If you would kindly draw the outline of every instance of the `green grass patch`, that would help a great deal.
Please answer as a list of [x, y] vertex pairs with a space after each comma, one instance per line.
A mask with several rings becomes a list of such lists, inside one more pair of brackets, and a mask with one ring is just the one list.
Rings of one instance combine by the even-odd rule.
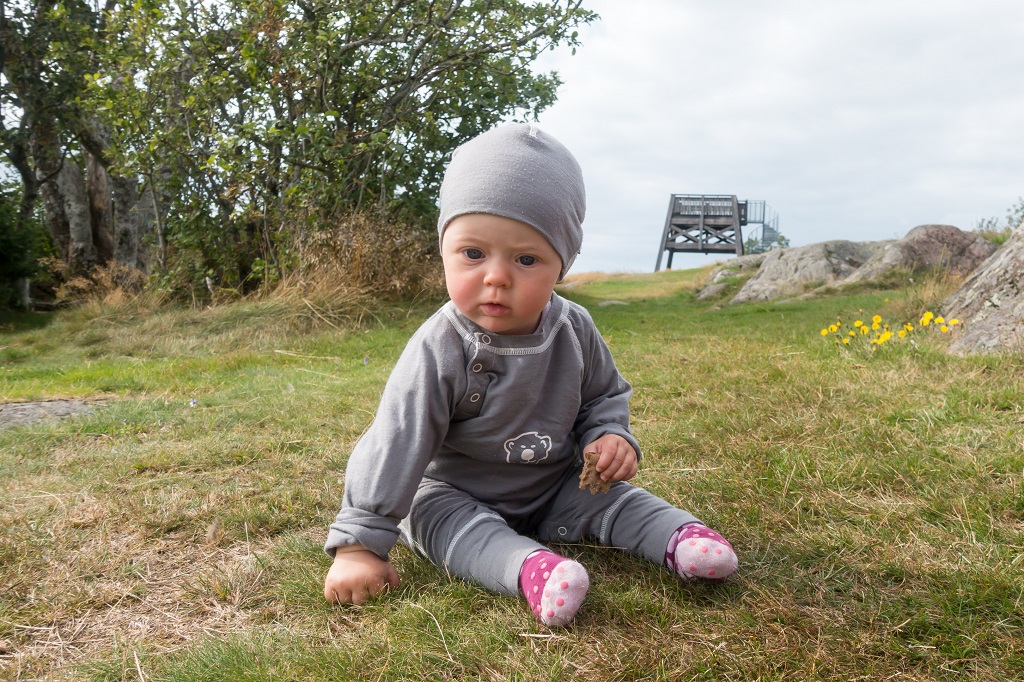
[[403, 587], [362, 607], [331, 607], [320, 595], [328, 561], [320, 546], [339, 502], [348, 452], [372, 419], [383, 384], [410, 334], [435, 308], [430, 301], [342, 316], [300, 301], [241, 302], [203, 310], [106, 306], [0, 319], [0, 403], [73, 397], [97, 402], [91, 414], [0, 430], [0, 672], [13, 679], [145, 680], [415, 679], [588, 680], [771, 679], [1013, 679], [1024, 666], [1024, 401], [1024, 360], [1018, 356], [954, 357], [944, 351], [949, 335], [921, 333], [910, 342], [843, 348], [819, 333], [832, 322], [879, 314], [889, 320], [913, 320], [942, 300], [936, 281], [899, 281], [786, 304], [727, 305], [696, 300], [705, 270], [573, 278], [561, 291], [590, 310], [634, 391], [632, 419], [645, 453], [636, 482], [703, 518], [732, 540], [741, 560], [739, 573], [723, 585], [685, 583], [637, 558], [583, 544], [558, 548], [586, 564], [594, 585], [573, 627], [551, 631], [535, 622], [521, 603], [456, 581], [402, 547], [393, 552]]

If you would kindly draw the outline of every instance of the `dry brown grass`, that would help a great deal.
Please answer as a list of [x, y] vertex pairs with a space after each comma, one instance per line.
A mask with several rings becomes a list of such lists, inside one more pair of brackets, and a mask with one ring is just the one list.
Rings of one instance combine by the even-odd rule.
[[[320, 281], [358, 291], [391, 298], [415, 298], [425, 293], [443, 290], [443, 275], [440, 264], [436, 231], [418, 228], [390, 218], [363, 214], [341, 214], [330, 220], [330, 227], [309, 232], [298, 244], [300, 269], [297, 279], [303, 283]], [[292, 287], [296, 279], [292, 276]]]
[[49, 257], [41, 260], [41, 264], [59, 284], [56, 290], [56, 298], [58, 302], [69, 302], [73, 303], [108, 299], [112, 302], [121, 302], [133, 298], [146, 287], [147, 275], [138, 269], [113, 261], [96, 267], [86, 274], [72, 276], [68, 273], [66, 263], [56, 258]]
[[[405, 319], [388, 317], [385, 303], [368, 308], [362, 327], [327, 309], [332, 295], [305, 288], [222, 306], [133, 316], [97, 307], [92, 322], [61, 312], [49, 327], [5, 336], [0, 396], [53, 393], [111, 395], [108, 405], [85, 418], [0, 433], [0, 665], [0, 678], [120, 680], [271, 679], [627, 680], [634, 679], [1012, 679], [1024, 659], [1020, 610], [1024, 495], [1021, 425], [1024, 366], [1019, 358], [960, 358], [941, 353], [942, 337], [860, 353], [837, 348], [818, 335], [823, 322], [939, 293], [868, 292], [782, 305], [708, 307], [693, 301], [691, 275], [601, 276], [570, 295], [589, 304], [621, 370], [634, 387], [633, 424], [646, 453], [636, 482], [724, 530], [741, 556], [741, 570], [722, 586], [685, 583], [637, 558], [580, 544], [561, 550], [586, 564], [592, 579], [587, 601], [573, 628], [549, 631], [530, 619], [520, 603], [457, 581], [402, 548], [393, 557], [404, 586], [375, 604], [330, 608], [319, 593], [328, 561], [318, 547], [337, 506], [348, 451], [369, 423], [384, 380], [426, 305]], [[599, 307], [607, 299], [628, 300], [630, 305]]]
[[[80, 549], [79, 555], [53, 561], [40, 586], [73, 586], [67, 594], [49, 595], [49, 601], [70, 600], [78, 606], [63, 613], [55, 607], [50, 625], [17, 626], [25, 640], [0, 660], [0, 670], [6, 670], [15, 679], [33, 679], [95, 656], [107, 655], [116, 648], [135, 648], [142, 643], [153, 652], [172, 652], [200, 638], [244, 632], [260, 614], [252, 609], [252, 601], [267, 587], [257, 554], [266, 544], [235, 543], [228, 548], [212, 548], [166, 540], [145, 539], [135, 534], [101, 535]], [[109, 576], [81, 585], [83, 574]]]
[[909, 321], [916, 321], [924, 311], [931, 310], [938, 314], [944, 312], [939, 309], [940, 304], [956, 291], [965, 277], [950, 272], [945, 269], [937, 268], [906, 274], [907, 284], [901, 287], [900, 293], [889, 300], [888, 310], [898, 319]]
[[[273, 621], [280, 607], [267, 598], [274, 572], [272, 561], [264, 559], [281, 539], [271, 538], [228, 539], [215, 521], [209, 523], [205, 535], [197, 540], [182, 532], [161, 534], [146, 526], [148, 512], [174, 506], [167, 498], [144, 500], [146, 493], [135, 493], [140, 503], [93, 494], [88, 488], [66, 493], [49, 492], [61, 488], [61, 477], [48, 473], [8, 482], [3, 496], [9, 501], [0, 510], [0, 525], [17, 528], [24, 519], [47, 519], [46, 539], [36, 537], [31, 547], [0, 546], [0, 556], [18, 567], [0, 587], [5, 600], [22, 605], [22, 614], [10, 628], [15, 637], [0, 646], [0, 671], [17, 680], [64, 677], [76, 663], [120, 650], [146, 649], [155, 653], [170, 653], [202, 638], [228, 636]], [[192, 512], [210, 518], [225, 502], [214, 492]], [[72, 451], [53, 451], [52, 467], [69, 468], [78, 454]], [[188, 489], [158, 488], [156, 492], [194, 497]], [[307, 535], [319, 535], [311, 528]]]

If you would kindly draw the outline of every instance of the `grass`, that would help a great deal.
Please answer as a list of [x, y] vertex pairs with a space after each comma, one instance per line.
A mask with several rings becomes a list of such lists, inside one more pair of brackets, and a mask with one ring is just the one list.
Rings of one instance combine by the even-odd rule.
[[741, 558], [740, 573], [722, 585], [685, 583], [637, 558], [583, 544], [559, 547], [589, 567], [593, 587], [573, 627], [552, 631], [534, 622], [520, 603], [454, 580], [401, 547], [393, 553], [403, 587], [366, 607], [331, 607], [320, 596], [328, 560], [320, 545], [338, 504], [348, 451], [370, 421], [384, 382], [405, 341], [437, 302], [319, 317], [302, 301], [239, 302], [205, 310], [93, 305], [73, 312], [0, 318], [0, 402], [69, 397], [104, 401], [91, 415], [0, 431], [0, 677], [11, 679], [135, 680], [420, 679], [564, 680], [1012, 679], [1024, 668], [1024, 359], [1014, 356], [953, 357], [945, 353], [941, 334], [876, 349], [835, 347], [818, 333], [834, 320], [876, 313], [896, 320], [934, 307], [945, 292], [934, 280], [887, 290], [850, 292], [782, 305], [721, 305], [694, 301], [702, 273], [677, 271], [647, 275], [589, 276], [564, 289], [590, 309], [633, 389], [634, 428], [646, 452], [636, 482], [696, 513], [731, 539]]

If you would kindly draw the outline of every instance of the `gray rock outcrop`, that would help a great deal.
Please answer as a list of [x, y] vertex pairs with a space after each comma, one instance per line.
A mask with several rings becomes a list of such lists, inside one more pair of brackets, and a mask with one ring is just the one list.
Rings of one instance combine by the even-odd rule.
[[697, 296], [702, 300], [721, 292], [723, 279], [743, 274], [743, 270], [759, 264], [757, 271], [743, 286], [731, 302], [769, 301], [806, 295], [823, 287], [833, 287], [876, 279], [895, 269], [912, 270], [927, 267], [943, 267], [956, 274], [965, 274], [972, 271], [995, 251], [996, 246], [976, 234], [946, 225], [924, 225], [913, 228], [903, 239], [868, 242], [838, 240], [773, 251], [757, 256], [763, 260], [740, 263], [745, 257], [728, 262], [711, 273], [706, 286]]
[[741, 256], [731, 260], [727, 264], [713, 270], [704, 286], [697, 296], [697, 300], [705, 300], [716, 296], [728, 288], [728, 278], [745, 275], [756, 271], [767, 257], [768, 253], [764, 253]]
[[922, 225], [912, 229], [902, 240], [877, 242], [884, 245], [880, 252], [850, 277], [847, 282], [873, 280], [896, 268], [912, 269], [932, 267], [946, 268], [951, 274], [962, 276], [973, 271], [997, 249], [996, 245], [972, 232], [965, 232], [953, 226], [945, 225]]
[[991, 352], [1011, 352], [1024, 350], [1024, 224], [1014, 231], [1006, 243], [970, 275], [964, 281], [958, 290], [944, 302], [942, 308], [948, 318], [957, 318], [964, 324], [949, 347], [951, 353], [964, 354]]
[[834, 285], [847, 279], [879, 252], [883, 242], [863, 243], [841, 240], [837, 240], [800, 247], [770, 251], [759, 269], [744, 285], [731, 302], [736, 303], [773, 300], [797, 295], [818, 287]]
[[99, 403], [80, 400], [53, 400], [49, 401], [0, 404], [0, 430], [17, 426], [22, 426], [44, 420], [59, 419], [87, 414], [93, 411], [95, 407]]

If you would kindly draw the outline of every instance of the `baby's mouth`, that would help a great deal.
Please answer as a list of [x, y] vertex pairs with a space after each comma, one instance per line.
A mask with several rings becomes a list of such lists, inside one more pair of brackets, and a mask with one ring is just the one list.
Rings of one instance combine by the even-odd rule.
[[509, 314], [510, 308], [504, 305], [497, 303], [485, 303], [481, 305], [482, 312], [491, 317], [500, 317]]

